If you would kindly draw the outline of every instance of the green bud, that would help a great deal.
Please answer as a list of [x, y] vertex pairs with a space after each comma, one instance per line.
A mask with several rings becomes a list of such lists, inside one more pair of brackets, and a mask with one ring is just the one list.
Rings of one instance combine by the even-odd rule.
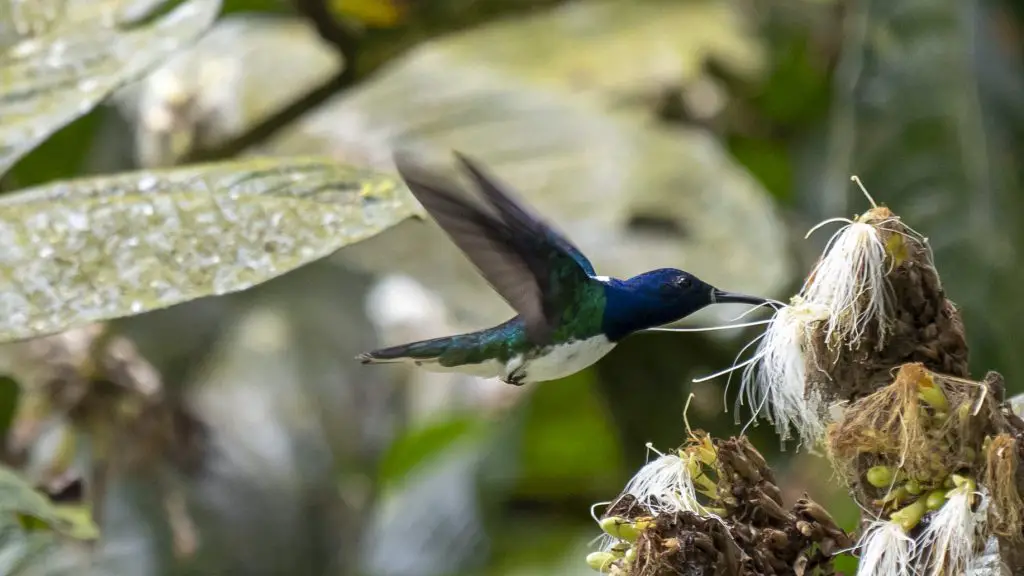
[[883, 504], [894, 502], [897, 503], [909, 499], [910, 495], [909, 494], [904, 486], [900, 486], [885, 495], [879, 502]]
[[701, 445], [696, 451], [698, 459], [704, 464], [709, 466], [714, 465], [717, 460], [717, 453], [712, 449]]
[[947, 399], [942, 391], [939, 387], [932, 384], [933, 385], [919, 386], [918, 397], [938, 412], [947, 412], [949, 407]]
[[631, 542], [635, 542], [639, 535], [638, 530], [627, 519], [620, 517], [614, 516], [603, 518], [600, 522], [600, 526], [603, 531], [615, 538]]
[[586, 559], [587, 564], [594, 570], [602, 573], [606, 573], [610, 572], [612, 566], [616, 559], [614, 555], [609, 552], [595, 552], [588, 555]]
[[718, 484], [705, 475], [702, 475], [694, 478], [695, 484], [699, 485], [698, 491], [699, 490], [710, 498], [715, 499], [718, 491]]
[[977, 490], [977, 486], [975, 481], [970, 478], [965, 478], [962, 486], [962, 490], [969, 494], [973, 493]]
[[885, 243], [885, 250], [892, 261], [893, 268], [900, 266], [909, 256], [909, 252], [907, 248], [905, 240], [898, 234], [891, 234]]
[[972, 405], [969, 403], [964, 403], [959, 406], [957, 410], [957, 414], [960, 420], [965, 420], [971, 416]]
[[609, 551], [617, 558], [623, 558], [625, 554], [632, 546], [627, 542], [620, 542], [613, 545]]
[[927, 510], [925, 498], [919, 498], [914, 502], [901, 509], [894, 512], [889, 516], [891, 520], [898, 523], [904, 532], [908, 532], [914, 528], [920, 521]]
[[619, 528], [620, 537], [624, 540], [631, 543], [636, 541], [639, 536], [639, 532], [633, 524], [626, 523], [628, 524], [622, 524]]
[[632, 547], [627, 550], [625, 554], [625, 558], [624, 558], [626, 562], [631, 564], [635, 562], [637, 557], [637, 553], [635, 548]]
[[933, 490], [925, 497], [927, 510], [937, 510], [942, 507], [945, 501], [947, 492], [944, 490]]
[[879, 465], [871, 468], [866, 472], [866, 478], [869, 484], [877, 488], [887, 488], [892, 485], [895, 477], [895, 472], [892, 467]]
[[687, 461], [687, 468], [693, 482], [697, 488], [710, 493], [711, 498], [717, 490], [717, 483], [712, 480], [705, 473], [699, 455], [690, 455]]
[[920, 495], [923, 489], [919, 482], [913, 479], [909, 479], [904, 485], [904, 488], [908, 494], [913, 495]]

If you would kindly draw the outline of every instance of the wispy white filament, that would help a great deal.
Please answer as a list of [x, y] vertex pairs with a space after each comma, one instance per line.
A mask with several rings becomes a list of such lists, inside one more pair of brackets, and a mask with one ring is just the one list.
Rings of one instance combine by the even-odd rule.
[[[750, 327], [767, 324], [771, 321], [769, 320], [758, 320], [756, 321], [747, 322], [736, 324], [727, 324], [715, 326], [686, 328], [669, 326], [648, 328], [644, 332], [694, 332], [698, 333]], [[770, 307], [774, 309], [785, 306], [785, 304], [776, 300], [769, 299], [764, 303], [753, 306], [729, 321], [734, 322], [745, 317], [750, 314], [766, 307]]]
[[[648, 444], [649, 450], [657, 454], [657, 458], [647, 463], [628, 482], [623, 492], [634, 497], [638, 504], [649, 510], [652, 515], [657, 516], [663, 514], [673, 515], [679, 512], [690, 512], [706, 517], [720, 520], [718, 516], [708, 511], [697, 499], [697, 492], [690, 471], [687, 458], [674, 453], [662, 454]], [[619, 542], [615, 537], [605, 534], [591, 542], [591, 545], [605, 551], [609, 550]], [[595, 522], [600, 523], [594, 508], [611, 503], [605, 502], [596, 504], [591, 508], [591, 515]]]
[[779, 309], [770, 321], [767, 330], [747, 345], [742, 352], [757, 343], [757, 348], [753, 356], [726, 369], [693, 381], [700, 382], [742, 369], [741, 388], [736, 401], [736, 410], [746, 402], [753, 408], [755, 420], [763, 412], [765, 417], [775, 425], [777, 431], [783, 440], [789, 439], [791, 424], [797, 428], [803, 442], [812, 445], [825, 433], [817, 398], [806, 394], [805, 365], [809, 352], [808, 345], [817, 323], [829, 320], [828, 306], [806, 302], [797, 297], [790, 306]]
[[755, 419], [763, 409], [765, 417], [774, 424], [777, 432], [783, 440], [788, 439], [791, 424], [796, 427], [803, 441], [812, 447], [825, 431], [817, 395], [807, 395], [806, 384], [806, 362], [810, 352], [808, 345], [817, 324], [828, 319], [828, 309], [824, 306], [807, 302], [799, 302], [778, 311], [761, 340], [754, 357], [761, 357], [757, 362], [746, 366], [742, 374], [740, 394], [737, 399], [737, 407], [746, 399], [754, 411]]
[[[923, 575], [934, 576], [947, 576], [966, 573], [967, 569], [975, 555], [975, 543], [980, 523], [984, 522], [987, 509], [987, 498], [979, 493], [969, 493], [964, 485], [952, 494], [927, 525], [920, 537], [919, 544], [918, 572]], [[976, 510], [972, 511], [971, 497], [982, 498]]]
[[[697, 499], [696, 490], [686, 460], [675, 453], [661, 454], [648, 445], [649, 449], [659, 455], [656, 459], [647, 463], [628, 482], [623, 492], [632, 496], [653, 515], [670, 514], [681, 512], [690, 512], [709, 517], [716, 517], [706, 511]], [[601, 550], [610, 550], [619, 540], [604, 533], [590, 544]], [[591, 509], [591, 515], [596, 523], [601, 523], [594, 508], [611, 503], [603, 502], [594, 505]]]
[[768, 324], [770, 320], [760, 320], [744, 323], [705, 327], [684, 328], [672, 327], [657, 327], [646, 329], [645, 332], [699, 332], [707, 332], [743, 328]]
[[669, 453], [661, 456], [642, 467], [626, 485], [625, 492], [635, 497], [637, 501], [647, 507], [655, 516], [663, 513], [672, 514], [684, 511], [703, 514], [705, 511], [697, 499], [696, 492], [686, 461], [678, 455]]
[[917, 543], [905, 533], [899, 525], [887, 520], [877, 520], [868, 526], [857, 545], [860, 550], [860, 559], [856, 576], [910, 576], [915, 573], [912, 562], [917, 552]]
[[844, 343], [852, 346], [861, 340], [869, 326], [874, 323], [879, 328], [879, 346], [884, 342], [891, 309], [891, 288], [887, 280], [886, 251], [878, 230], [875, 226], [861, 222], [851, 222], [834, 234], [829, 241], [823, 256], [801, 291], [801, 296], [809, 302], [826, 306], [829, 312], [826, 333], [827, 341]]

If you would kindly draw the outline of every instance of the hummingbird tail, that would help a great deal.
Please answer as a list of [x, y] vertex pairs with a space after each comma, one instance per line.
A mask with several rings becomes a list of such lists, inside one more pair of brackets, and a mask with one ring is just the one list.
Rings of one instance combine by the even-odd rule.
[[360, 354], [356, 358], [364, 364], [370, 364], [404, 362], [428, 362], [436, 360], [447, 348], [451, 338], [440, 338], [384, 348]]

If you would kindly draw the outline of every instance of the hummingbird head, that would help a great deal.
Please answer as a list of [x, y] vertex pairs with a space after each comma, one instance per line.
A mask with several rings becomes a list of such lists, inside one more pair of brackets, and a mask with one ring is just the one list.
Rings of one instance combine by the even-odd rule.
[[667, 324], [680, 320], [712, 304], [741, 303], [760, 305], [769, 301], [763, 298], [725, 291], [719, 289], [682, 270], [671, 268], [663, 268], [650, 271], [625, 280], [610, 280], [606, 287], [606, 332], [611, 336], [622, 336], [635, 331]]

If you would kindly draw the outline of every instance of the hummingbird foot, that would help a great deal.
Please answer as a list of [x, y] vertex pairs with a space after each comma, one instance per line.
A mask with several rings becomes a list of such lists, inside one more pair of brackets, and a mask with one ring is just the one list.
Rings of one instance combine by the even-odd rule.
[[520, 386], [524, 384], [527, 375], [525, 370], [522, 366], [510, 372], [506, 377], [501, 379], [504, 383], [516, 386]]

